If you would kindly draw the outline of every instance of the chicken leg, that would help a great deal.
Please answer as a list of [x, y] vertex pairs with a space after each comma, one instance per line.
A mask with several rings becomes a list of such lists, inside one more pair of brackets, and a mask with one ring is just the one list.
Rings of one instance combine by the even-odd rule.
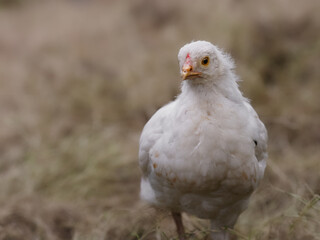
[[176, 225], [177, 229], [177, 233], [178, 233], [179, 240], [186, 240], [185, 236], [184, 225], [183, 227], [182, 217], [180, 212], [172, 212], [172, 216]]

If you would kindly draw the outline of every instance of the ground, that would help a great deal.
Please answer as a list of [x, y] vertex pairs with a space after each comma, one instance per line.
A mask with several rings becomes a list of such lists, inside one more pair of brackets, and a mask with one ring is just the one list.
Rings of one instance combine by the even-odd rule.
[[[0, 240], [63, 239], [109, 239], [125, 240], [142, 239], [176, 239], [175, 228], [168, 212], [151, 208], [139, 200], [138, 142], [140, 133], [145, 123], [159, 107], [174, 99], [179, 92], [180, 80], [177, 61], [179, 47], [192, 40], [208, 40], [223, 48], [233, 56], [237, 65], [236, 72], [241, 78], [240, 86], [245, 96], [249, 98], [269, 131], [269, 158], [265, 179], [252, 197], [249, 207], [240, 217], [233, 233], [233, 239], [319, 239], [320, 207], [319, 199], [320, 189], [320, 107], [319, 103], [320, 77], [320, 28], [319, 1], [277, 0], [265, 1], [237, 0], [219, 1], [159, 1], [136, 0], [130, 1], [68, 0], [0, 0], [0, 199]], [[184, 214], [189, 239], [206, 239], [209, 223]]]

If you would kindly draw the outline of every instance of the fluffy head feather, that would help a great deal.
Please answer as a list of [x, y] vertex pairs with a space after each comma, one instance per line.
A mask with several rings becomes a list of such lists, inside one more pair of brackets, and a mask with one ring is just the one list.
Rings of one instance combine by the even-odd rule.
[[[183, 67], [187, 62], [191, 64], [193, 71], [201, 73], [200, 77], [192, 77], [193, 80], [197, 80], [197, 82], [201, 82], [201, 80], [217, 80], [222, 77], [231, 74], [234, 67], [234, 63], [231, 57], [215, 46], [209, 42], [205, 41], [197, 41], [186, 44], [182, 47], [179, 52], [178, 57], [180, 69], [180, 73], [183, 74]], [[209, 61], [207, 65], [202, 65], [202, 60], [207, 57]]]
[[[188, 80], [182, 82], [182, 96], [189, 96], [190, 92], [196, 93], [196, 96], [211, 96], [213, 99], [217, 94], [221, 94], [230, 99], [238, 102], [243, 101], [247, 101], [240, 92], [237, 84], [238, 78], [233, 70], [235, 68], [233, 59], [227, 54], [217, 47], [209, 42], [205, 41], [196, 41], [187, 44], [182, 47], [179, 52], [178, 55], [180, 70], [183, 79]], [[210, 62], [206, 65], [202, 64], [203, 59], [207, 57]]]

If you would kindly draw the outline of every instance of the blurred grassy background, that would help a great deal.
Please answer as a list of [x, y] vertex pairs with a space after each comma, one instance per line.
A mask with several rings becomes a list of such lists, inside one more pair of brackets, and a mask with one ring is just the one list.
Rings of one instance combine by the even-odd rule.
[[[175, 239], [175, 230], [168, 213], [152, 209], [139, 201], [139, 182], [140, 174], [137, 161], [139, 135], [145, 123], [159, 107], [171, 100], [179, 93], [180, 80], [176, 55], [180, 47], [191, 40], [208, 40], [230, 52], [237, 62], [237, 72], [243, 80], [240, 84], [245, 96], [249, 97], [269, 131], [269, 162], [264, 181], [253, 197], [248, 210], [239, 219], [234, 235], [241, 239], [320, 239], [320, 174], [320, 67], [320, 2], [316, 0], [299, 1], [279, 0], [263, 1], [243, 0], [211, 1], [161, 1], [135, 0], [131, 1], [91, 0], [0, 0], [0, 190], [0, 240], [45, 239], [51, 240], [88, 239]], [[206, 239], [208, 223], [186, 215], [184, 219], [191, 239]]]

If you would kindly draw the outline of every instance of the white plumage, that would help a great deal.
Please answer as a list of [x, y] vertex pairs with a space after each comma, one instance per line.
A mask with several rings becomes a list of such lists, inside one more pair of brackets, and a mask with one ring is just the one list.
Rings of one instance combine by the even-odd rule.
[[257, 187], [264, 174], [267, 156], [267, 131], [246, 98], [244, 98], [238, 88], [236, 76], [233, 71], [234, 65], [231, 58], [209, 42], [201, 41], [188, 43], [180, 49], [178, 56], [181, 74], [183, 78], [181, 93], [176, 100], [163, 107], [156, 112], [144, 127], [140, 140], [139, 163], [142, 171], [141, 190], [141, 198], [155, 206], [173, 211], [180, 239], [184, 239], [184, 235], [182, 223], [178, 213], [186, 212], [202, 218], [211, 219], [212, 239], [228, 239], [228, 234], [221, 227], [233, 227], [240, 213], [246, 209], [250, 195]]

